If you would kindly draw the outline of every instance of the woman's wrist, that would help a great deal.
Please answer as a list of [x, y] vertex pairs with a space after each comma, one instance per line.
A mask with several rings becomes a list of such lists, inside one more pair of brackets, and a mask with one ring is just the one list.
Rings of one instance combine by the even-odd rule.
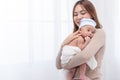
[[66, 44], [63, 42], [61, 46], [62, 49]]

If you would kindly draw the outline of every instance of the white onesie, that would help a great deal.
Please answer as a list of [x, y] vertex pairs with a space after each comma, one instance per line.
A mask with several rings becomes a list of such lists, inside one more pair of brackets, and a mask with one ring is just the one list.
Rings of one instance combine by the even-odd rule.
[[[65, 65], [63, 64], [68, 63], [71, 58], [78, 53], [80, 53], [81, 49], [79, 47], [73, 46], [65, 45], [62, 50], [61, 60], [61, 64]], [[94, 69], [97, 67], [97, 62], [94, 56], [93, 57], [89, 59], [86, 63], [90, 68], [91, 69], [93, 70]]]

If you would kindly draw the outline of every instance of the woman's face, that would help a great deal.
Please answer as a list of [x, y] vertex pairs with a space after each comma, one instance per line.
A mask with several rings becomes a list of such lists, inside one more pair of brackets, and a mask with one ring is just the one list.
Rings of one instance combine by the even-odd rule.
[[91, 16], [82, 5], [77, 5], [75, 8], [73, 15], [74, 15], [73, 18], [76, 25], [79, 26], [80, 22], [81, 19], [84, 18], [91, 18]]

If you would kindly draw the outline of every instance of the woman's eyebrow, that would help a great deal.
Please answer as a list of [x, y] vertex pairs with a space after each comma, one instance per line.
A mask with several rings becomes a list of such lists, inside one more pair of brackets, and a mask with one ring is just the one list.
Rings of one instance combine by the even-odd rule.
[[82, 12], [86, 11], [85, 12], [87, 11], [83, 9], [79, 11], [77, 12], [78, 11], [74, 11], [74, 13]]
[[83, 9], [83, 10], [78, 11], [81, 13], [81, 12], [85, 12], [87, 11]]

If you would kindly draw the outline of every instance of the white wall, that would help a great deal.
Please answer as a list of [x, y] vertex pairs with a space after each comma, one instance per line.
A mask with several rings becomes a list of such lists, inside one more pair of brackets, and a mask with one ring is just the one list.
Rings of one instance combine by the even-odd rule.
[[[55, 67], [55, 57], [57, 52], [55, 52], [55, 45], [57, 45], [55, 41], [55, 37], [57, 33], [56, 31], [55, 33], [55, 26], [56, 28], [57, 24], [55, 24], [55, 8], [55, 0], [50, 0], [52, 1], [46, 0], [42, 0], [44, 1], [38, 0], [0, 0], [0, 80], [46, 80], [50, 79], [52, 80], [57, 79], [59, 74], [57, 74], [58, 72]], [[48, 73], [49, 71], [49, 75]]]
[[119, 54], [120, 52], [120, 48], [119, 50], [120, 44], [120, 42], [118, 42], [120, 39], [119, 35], [117, 34], [120, 34], [119, 30], [120, 30], [119, 24], [120, 18], [120, 2], [119, 0], [115, 1], [110, 0], [112, 1], [102, 0], [98, 1], [92, 0], [94, 2], [97, 9], [98, 15], [105, 31], [106, 35], [106, 49], [104, 58], [102, 68], [103, 76], [103, 80], [120, 80], [120, 75], [119, 77], [120, 71], [120, 64], [119, 62], [120, 58], [119, 60], [120, 54]]

